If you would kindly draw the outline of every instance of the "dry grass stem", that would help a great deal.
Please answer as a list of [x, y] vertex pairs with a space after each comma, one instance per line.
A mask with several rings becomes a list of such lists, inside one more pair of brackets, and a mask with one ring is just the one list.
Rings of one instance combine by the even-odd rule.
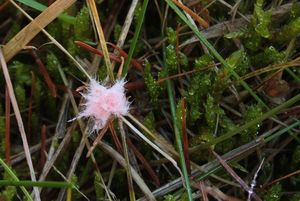
[[[6, 83], [11, 101], [12, 106], [15, 114], [20, 134], [22, 139], [23, 145], [24, 150], [27, 162], [30, 172], [30, 176], [32, 180], [32, 181], [36, 181], [35, 170], [34, 170], [28, 143], [27, 140], [25, 131], [24, 126], [21, 115], [18, 105], [13, 88], [13, 86], [10, 77], [2, 50], [0, 48], [0, 60], [3, 73]], [[35, 199], [38, 201], [40, 201], [40, 195], [37, 187], [34, 187]]]

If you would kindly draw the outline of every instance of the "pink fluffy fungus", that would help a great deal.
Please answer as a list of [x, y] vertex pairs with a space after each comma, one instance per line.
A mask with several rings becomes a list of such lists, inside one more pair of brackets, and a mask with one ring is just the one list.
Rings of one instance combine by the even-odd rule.
[[113, 116], [127, 115], [129, 110], [129, 103], [125, 95], [125, 91], [124, 86], [125, 82], [124, 79], [118, 80], [116, 82], [113, 86], [107, 87], [102, 85], [97, 81], [92, 78], [87, 92], [81, 95], [85, 98], [85, 102], [83, 105], [83, 110], [79, 114], [77, 118], [91, 118], [94, 124], [92, 128], [91, 127], [91, 132], [100, 130], [104, 127], [109, 119]]

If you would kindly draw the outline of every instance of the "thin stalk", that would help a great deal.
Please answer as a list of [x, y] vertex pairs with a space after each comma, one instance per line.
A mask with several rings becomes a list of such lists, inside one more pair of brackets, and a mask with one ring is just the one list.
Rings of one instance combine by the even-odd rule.
[[110, 60], [108, 51], [104, 34], [97, 9], [96, 4], [94, 0], [87, 0], [87, 3], [91, 11], [92, 15], [97, 31], [97, 32], [99, 39], [104, 58], [105, 64], [107, 69], [107, 73], [111, 81], [114, 81], [114, 77], [112, 69], [112, 65]]
[[287, 132], [294, 128], [300, 124], [300, 121], [296, 121], [296, 122], [283, 129], [282, 129], [279, 131], [268, 137], [264, 139], [265, 144], [266, 143], [274, 139]]
[[[181, 168], [183, 175], [185, 185], [188, 196], [188, 200], [191, 201], [193, 200], [192, 196], [192, 192], [188, 173], [183, 149], [182, 138], [177, 124], [176, 107], [175, 101], [173, 95], [173, 87], [170, 79], [166, 81], [168, 96], [171, 112], [174, 130], [175, 134], [175, 138], [179, 154]], [[165, 49], [165, 45], [163, 45], [163, 49], [164, 65], [166, 69], [167, 67]]]
[[71, 183], [66, 182], [52, 181], [34, 182], [35, 181], [27, 180], [18, 181], [16, 180], [0, 180], [0, 186], [7, 186], [30, 187], [36, 186], [37, 187], [57, 188], [72, 188], [75, 186]]
[[123, 150], [123, 152], [125, 160], [126, 165], [125, 167], [127, 175], [128, 184], [128, 188], [129, 192], [130, 201], [135, 201], [135, 194], [133, 186], [132, 176], [131, 174], [130, 167], [129, 156], [128, 149], [126, 141], [126, 135], [124, 130], [123, 123], [121, 119], [118, 119], [119, 126], [121, 135]]
[[[14, 181], [18, 182], [20, 180], [17, 177], [10, 168], [11, 167], [7, 166], [5, 162], [0, 158], [0, 163], [8, 174], [12, 177], [12, 180], [10, 181]], [[24, 186], [20, 186], [20, 187], [24, 194], [27, 199], [27, 200], [32, 201], [33, 201], [33, 200], [29, 193]]]
[[186, 165], [186, 163], [183, 150], [182, 141], [181, 137], [177, 123], [176, 109], [175, 102], [173, 95], [172, 90], [173, 89], [172, 84], [170, 80], [168, 80], [166, 81], [167, 85], [168, 97], [171, 110], [172, 117], [174, 130], [175, 134], [176, 142], [178, 148], [180, 161], [181, 168], [183, 175], [185, 183], [186, 191], [187, 189], [188, 197], [189, 201], [192, 201], [192, 194], [189, 177]]
[[[28, 143], [27, 140], [23, 122], [21, 115], [16, 98], [13, 87], [12, 83], [6, 63], [1, 49], [0, 50], [0, 61], [3, 73], [7, 87], [11, 101], [12, 106], [16, 117], [17, 123], [22, 140], [23, 144], [24, 151], [26, 158], [27, 163], [29, 168], [30, 176], [33, 181], [36, 181], [36, 178], [34, 169]], [[37, 188], [33, 189], [35, 196], [35, 200], [39, 201], [41, 200], [39, 192]]]
[[126, 60], [123, 70], [122, 75], [123, 77], [126, 76], [130, 62], [133, 56], [134, 51], [136, 47], [137, 42], [140, 35], [140, 34], [146, 11], [149, 0], [144, 0], [143, 3], [141, 12], [141, 16], [139, 16], [138, 22], [133, 38], [131, 43], [130, 48], [127, 59]]

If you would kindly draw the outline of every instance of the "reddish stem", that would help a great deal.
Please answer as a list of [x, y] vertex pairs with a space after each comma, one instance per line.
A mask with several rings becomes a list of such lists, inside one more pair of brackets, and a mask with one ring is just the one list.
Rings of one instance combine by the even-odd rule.
[[55, 97], [57, 96], [56, 89], [54, 84], [45, 66], [41, 60], [38, 56], [36, 52], [37, 51], [31, 50], [31, 54], [35, 60], [35, 61], [37, 64], [41, 73], [42, 74], [47, 85], [50, 90], [52, 96]]
[[160, 181], [154, 170], [152, 168], [148, 162], [144, 157], [134, 145], [130, 140], [128, 137], [127, 141], [127, 145], [128, 144], [130, 148], [134, 153], [141, 163], [142, 165], [148, 173], [149, 175], [157, 186], [160, 186]]
[[[101, 57], [103, 57], [103, 52], [87, 44], [80, 41], [74, 41], [75, 43], [76, 44], [82, 48], [86, 49], [87, 50], [92, 53], [99, 55]], [[126, 59], [128, 57], [127, 53], [120, 48], [110, 43], [107, 44], [111, 45], [114, 48], [118, 50], [121, 56], [122, 56]], [[142, 65], [137, 61], [133, 59], [130, 62], [137, 70], [142, 71]], [[110, 59], [116, 62], [121, 63], [122, 61], [120, 57], [115, 55], [111, 53], [109, 53], [109, 55]]]
[[117, 134], [113, 126], [112, 122], [110, 123], [109, 124], [109, 128], [115, 144], [119, 153], [123, 153], [122, 149], [123, 151], [122, 145], [119, 139], [118, 138]]

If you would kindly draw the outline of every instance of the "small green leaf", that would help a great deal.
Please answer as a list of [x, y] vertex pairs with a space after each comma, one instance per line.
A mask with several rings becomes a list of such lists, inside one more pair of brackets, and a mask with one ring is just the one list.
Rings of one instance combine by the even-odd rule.
[[272, 10], [265, 11], [262, 9], [263, 1], [264, 0], [257, 0], [256, 4], [255, 5], [253, 18], [253, 22], [255, 29], [255, 30], [260, 36], [265, 38], [269, 38], [271, 34], [270, 35], [269, 26], [271, 21], [272, 11]]

